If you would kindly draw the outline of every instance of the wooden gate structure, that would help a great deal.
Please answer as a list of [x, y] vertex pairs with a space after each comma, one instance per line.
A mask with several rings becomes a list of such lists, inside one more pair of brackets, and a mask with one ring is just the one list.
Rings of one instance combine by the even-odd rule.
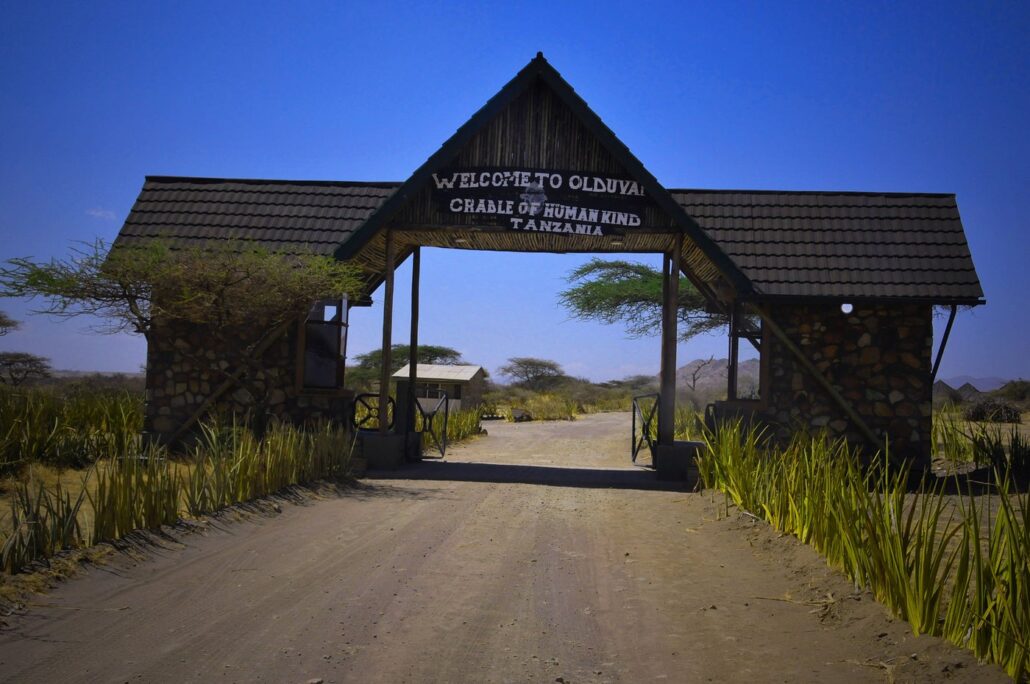
[[[920, 462], [929, 458], [933, 306], [983, 305], [983, 297], [953, 194], [672, 190], [664, 188], [539, 53], [402, 184], [149, 177], [115, 245], [159, 239], [188, 244], [219, 239], [250, 240], [275, 249], [315, 251], [354, 263], [364, 274], [364, 295], [346, 306], [368, 304], [372, 293], [383, 286], [382, 369], [379, 409], [385, 415], [390, 381], [395, 268], [412, 258], [409, 388], [416, 385], [421, 247], [560, 253], [662, 253], [663, 295], [657, 459], [679, 469], [684, 452], [674, 440], [678, 287], [681, 273], [729, 323], [728, 400], [713, 407], [716, 415], [744, 414], [762, 420], [783, 436], [798, 428], [819, 428], [880, 448], [890, 439], [892, 452]], [[175, 342], [191, 332], [174, 331], [148, 349], [148, 429], [157, 434], [179, 434], [208, 406], [231, 393], [231, 388], [211, 388], [171, 405], [181, 383], [194, 381], [175, 354]], [[300, 380], [307, 339], [302, 325], [268, 350], [269, 375], [283, 384], [279, 413], [299, 420], [319, 411], [332, 416], [347, 392], [317, 395]], [[369, 439], [365, 449], [386, 464], [402, 460], [414, 416], [414, 395], [403, 398], [405, 423]], [[740, 338], [761, 351], [761, 378], [756, 396], [738, 396], [737, 361]]]

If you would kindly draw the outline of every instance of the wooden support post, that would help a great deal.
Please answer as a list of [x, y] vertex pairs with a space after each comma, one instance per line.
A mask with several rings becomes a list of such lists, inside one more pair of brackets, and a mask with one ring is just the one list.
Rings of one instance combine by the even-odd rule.
[[660, 403], [658, 417], [658, 445], [673, 445], [675, 432], [676, 354], [678, 308], [679, 261], [682, 250], [682, 235], [677, 233], [672, 252], [665, 254], [663, 258], [663, 290], [662, 335], [660, 379]]
[[385, 282], [382, 345], [382, 364], [380, 378], [380, 389], [378, 406], [379, 424], [379, 434], [388, 434], [388, 404], [390, 388], [392, 353], [392, 326], [394, 275], [395, 249], [392, 231], [388, 229], [385, 232]]
[[738, 342], [737, 329], [739, 321], [739, 306], [735, 301], [730, 305], [729, 318], [729, 343], [727, 377], [728, 381], [727, 392], [727, 400], [732, 401], [737, 400], [738, 372], [738, 354], [739, 346]]
[[416, 394], [415, 387], [417, 380], [418, 338], [419, 304], [420, 269], [420, 247], [416, 246], [412, 254], [411, 310], [410, 327], [409, 356], [408, 393], [406, 398], [407, 406], [406, 416], [408, 424], [405, 428], [409, 433], [416, 430]]

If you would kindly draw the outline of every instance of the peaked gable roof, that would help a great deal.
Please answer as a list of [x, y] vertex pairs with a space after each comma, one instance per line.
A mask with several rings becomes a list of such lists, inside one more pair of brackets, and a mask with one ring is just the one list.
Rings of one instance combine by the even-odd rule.
[[[665, 190], [539, 53], [404, 183], [260, 180], [148, 176], [114, 244], [130, 245], [158, 239], [175, 246], [219, 240], [242, 240], [285, 252], [308, 252], [352, 259], [365, 271], [366, 295], [381, 283], [385, 260], [382, 231], [398, 214], [402, 215], [427, 188], [432, 175], [465, 151], [470, 142], [490, 146], [493, 126], [510, 126], [514, 103], [521, 98], [545, 109], [553, 99], [577, 125], [601, 156], [611, 157], [606, 168], [622, 168], [643, 188], [665, 222], [659, 232], [627, 236], [627, 252], [668, 250], [668, 230], [679, 230], [686, 236], [683, 265], [696, 267], [706, 286], [721, 275], [745, 298], [778, 297], [917, 300], [938, 303], [983, 304], [983, 293], [971, 258], [954, 195], [850, 192]], [[482, 231], [458, 233], [436, 244], [425, 233], [413, 235], [397, 249], [397, 262], [402, 261], [415, 245], [466, 246], [488, 249], [524, 249], [530, 235], [505, 229], [503, 239]], [[577, 240], [537, 233], [530, 248], [560, 251], [617, 251], [606, 237]], [[537, 133], [533, 148], [547, 148], [555, 140]], [[546, 98], [532, 99], [545, 90]]]
[[657, 180], [603, 122], [600, 118], [546, 60], [540, 52], [539, 54], [463, 125], [386, 200], [336, 253], [337, 257], [346, 259], [355, 256], [401, 208], [428, 185], [433, 174], [442, 170], [474, 136], [538, 81], [549, 88], [599, 142], [626, 170], [658, 206], [736, 290], [745, 292], [751, 289], [748, 280], [732, 261], [683, 209]]

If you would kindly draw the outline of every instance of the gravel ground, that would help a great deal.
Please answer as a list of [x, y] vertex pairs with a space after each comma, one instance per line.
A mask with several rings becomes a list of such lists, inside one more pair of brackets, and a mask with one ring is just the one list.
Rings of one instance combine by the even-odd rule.
[[650, 472], [629, 466], [629, 414], [599, 414], [564, 423], [486, 424], [490, 434], [451, 450], [446, 460], [426, 462], [394, 473], [371, 473], [361, 484], [231, 519], [220, 515], [202, 533], [157, 537], [149, 548], [121, 554], [38, 597], [0, 632], [0, 680], [25, 682], [615, 682], [1006, 681], [998, 668], [978, 665], [969, 653], [935, 639], [914, 636], [865, 593], [856, 593], [811, 550], [726, 507], [721, 497], [659, 485]]

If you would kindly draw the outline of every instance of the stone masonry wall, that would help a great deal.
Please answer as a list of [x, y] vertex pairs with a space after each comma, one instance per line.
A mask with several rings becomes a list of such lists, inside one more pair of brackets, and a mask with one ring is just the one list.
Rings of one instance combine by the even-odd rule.
[[[931, 406], [932, 308], [927, 305], [901, 304], [855, 304], [851, 314], [843, 313], [839, 304], [780, 304], [769, 307], [769, 313], [863, 419], [880, 440], [889, 436], [891, 456], [904, 458], [919, 466], [928, 465], [931, 449]], [[826, 428], [832, 436], [846, 436], [852, 445], [865, 445], [866, 441], [844, 412], [804, 370], [791, 353], [771, 333], [767, 333], [769, 348], [769, 386], [766, 418], [784, 434], [802, 427]]]
[[[156, 326], [147, 353], [145, 433], [160, 441], [168, 441], [182, 425], [222, 383], [226, 376], [215, 368], [230, 371], [229, 364], [212, 344], [202, 328], [194, 326], [166, 326]], [[349, 408], [349, 394], [342, 391], [309, 390], [301, 392], [297, 386], [296, 375], [298, 333], [295, 328], [272, 345], [263, 356], [265, 369], [258, 381], [271, 388], [268, 394], [268, 414], [272, 417], [300, 424], [307, 421], [325, 419], [343, 422]], [[222, 415], [243, 414], [254, 408], [249, 394], [241, 385], [234, 385], [215, 403], [214, 410]], [[192, 349], [201, 349], [204, 361], [197, 361], [195, 352], [183, 353]]]

